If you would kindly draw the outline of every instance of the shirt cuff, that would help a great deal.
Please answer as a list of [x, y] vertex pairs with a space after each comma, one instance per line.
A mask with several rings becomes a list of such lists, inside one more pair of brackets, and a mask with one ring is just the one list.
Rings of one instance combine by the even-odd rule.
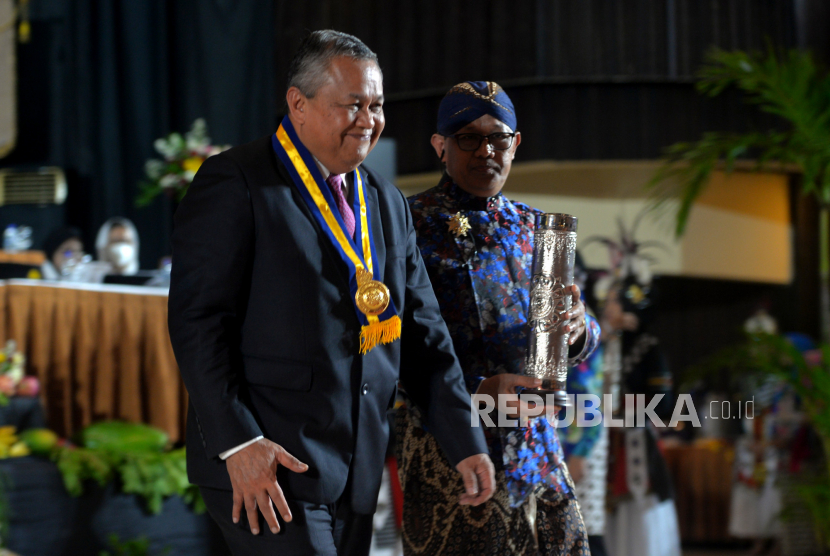
[[583, 348], [580, 353], [569, 358], [568, 365], [572, 367], [577, 365], [588, 359], [598, 346], [600, 338], [600, 328], [596, 319], [590, 315], [586, 315], [586, 336]]
[[250, 445], [263, 438], [263, 436], [261, 435], [242, 444], [228, 450], [219, 454], [220, 459], [224, 460]]

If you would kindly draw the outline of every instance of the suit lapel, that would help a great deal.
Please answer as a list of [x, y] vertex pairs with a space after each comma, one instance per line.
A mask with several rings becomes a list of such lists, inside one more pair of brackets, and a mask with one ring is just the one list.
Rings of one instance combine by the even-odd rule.
[[[285, 183], [291, 187], [292, 198], [317, 232], [318, 241], [324, 245], [323, 249], [327, 254], [331, 262], [337, 269], [342, 281], [341, 286], [350, 292], [350, 279], [347, 269], [335, 247], [328, 238], [309, 208], [287, 169], [272, 150], [273, 157], [276, 161], [279, 175]], [[381, 280], [383, 281], [386, 257], [386, 249], [377, 191], [376, 187], [368, 181], [368, 172], [364, 170], [360, 173], [364, 181], [364, 188], [366, 195], [366, 201], [370, 216], [374, 242], [372, 247], [375, 251]], [[346, 179], [353, 180], [353, 172], [348, 174]]]
[[369, 213], [373, 238], [373, 249], [375, 252], [379, 273], [380, 280], [383, 282], [386, 257], [386, 250], [384, 233], [379, 206], [378, 193], [376, 187], [368, 182], [368, 172], [362, 171], [361, 175], [363, 178], [367, 206]]
[[[320, 226], [301, 194], [297, 186], [294, 182], [288, 170], [271, 149], [273, 155], [276, 161], [279, 175], [283, 182], [290, 187], [293, 201], [308, 220], [316, 231], [316, 240], [321, 246], [321, 250], [326, 253], [332, 265], [337, 269], [337, 273], [341, 279], [341, 286], [346, 292], [350, 292], [350, 279], [347, 269], [335, 247], [328, 238], [325, 232]], [[302, 238], [297, 238], [298, 243], [302, 243]]]

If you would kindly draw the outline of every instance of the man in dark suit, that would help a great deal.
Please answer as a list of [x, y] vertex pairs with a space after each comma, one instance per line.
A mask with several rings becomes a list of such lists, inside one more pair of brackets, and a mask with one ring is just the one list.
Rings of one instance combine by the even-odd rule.
[[495, 480], [481, 429], [471, 428], [469, 395], [416, 244], [411, 217], [402, 193], [361, 164], [384, 128], [382, 78], [375, 54], [355, 37], [332, 31], [317, 31], [306, 37], [290, 67], [286, 117], [276, 134], [206, 159], [176, 214], [169, 310], [170, 336], [190, 399], [187, 436], [189, 478], [200, 487], [210, 512], [235, 554], [367, 554], [388, 436], [386, 413], [394, 402], [398, 377], [427, 416], [428, 426], [465, 480], [459, 503], [477, 505], [490, 498]]

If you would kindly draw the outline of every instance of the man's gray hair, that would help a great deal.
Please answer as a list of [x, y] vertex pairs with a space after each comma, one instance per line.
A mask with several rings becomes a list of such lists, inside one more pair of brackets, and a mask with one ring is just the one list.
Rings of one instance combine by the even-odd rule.
[[303, 40], [289, 67], [287, 84], [287, 88], [296, 87], [308, 98], [312, 98], [327, 79], [327, 73], [331, 60], [337, 57], [343, 56], [359, 60], [370, 60], [379, 66], [376, 54], [355, 36], [332, 30], [319, 30], [311, 33]]

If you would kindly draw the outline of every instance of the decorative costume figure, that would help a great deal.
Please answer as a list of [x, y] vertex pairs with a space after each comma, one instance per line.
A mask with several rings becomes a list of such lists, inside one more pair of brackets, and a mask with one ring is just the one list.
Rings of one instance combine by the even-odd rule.
[[[620, 222], [621, 236], [619, 240], [601, 239], [610, 249], [613, 275], [598, 281], [595, 287], [596, 297], [603, 302], [602, 319], [606, 378], [610, 383], [615, 416], [621, 417], [637, 408], [625, 404], [625, 394], [643, 394], [647, 406], [654, 395], [664, 395], [653, 411], [664, 420], [672, 412], [672, 376], [651, 327], [654, 315], [656, 298], [650, 267], [651, 258], [641, 252], [648, 244], [635, 242], [636, 221], [629, 233]], [[673, 487], [666, 463], [659, 450], [657, 431], [647, 418], [643, 427], [610, 428], [608, 513], [606, 527], [605, 542], [609, 556], [677, 556], [681, 554], [678, 522], [673, 500]]]
[[[574, 410], [574, 421], [565, 426], [560, 420], [557, 431], [561, 440], [566, 463], [573, 479], [576, 495], [581, 508], [592, 556], [605, 556], [607, 552], [604, 544], [609, 440], [608, 439], [608, 428], [601, 423], [594, 426], [579, 426], [580, 422]], [[600, 346], [588, 359], [569, 369], [567, 393], [576, 397], [582, 395], [593, 395], [602, 400], [605, 392], [603, 346]], [[584, 291], [587, 277], [581, 258], [577, 252], [575, 271], [575, 281]], [[602, 411], [602, 401], [597, 410]]]

